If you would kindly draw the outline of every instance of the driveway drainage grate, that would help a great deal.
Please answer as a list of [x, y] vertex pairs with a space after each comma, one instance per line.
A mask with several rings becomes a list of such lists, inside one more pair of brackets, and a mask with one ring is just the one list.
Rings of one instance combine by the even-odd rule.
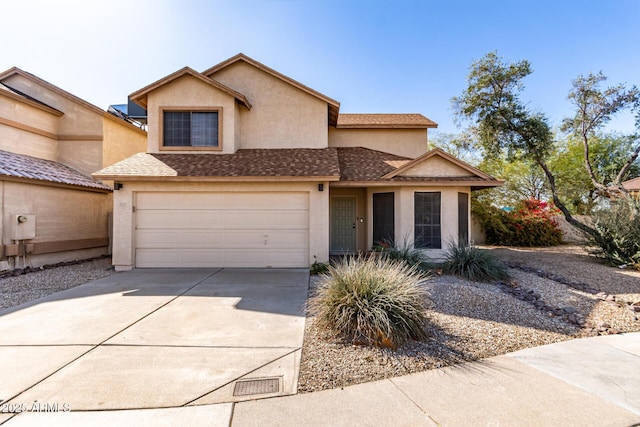
[[278, 377], [272, 378], [245, 380], [236, 382], [234, 389], [233, 396], [242, 396], [260, 394], [276, 393], [279, 392], [280, 386], [280, 381]]

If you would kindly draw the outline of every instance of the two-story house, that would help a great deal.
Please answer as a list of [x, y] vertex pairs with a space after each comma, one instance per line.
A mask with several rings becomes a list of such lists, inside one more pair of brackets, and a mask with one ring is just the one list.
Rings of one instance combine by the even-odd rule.
[[104, 255], [109, 252], [109, 218], [113, 208], [112, 188], [91, 178], [92, 172], [146, 149], [146, 132], [135, 126], [102, 110], [96, 106], [26, 71], [14, 67], [0, 74], [0, 269], [21, 268], [25, 266], [39, 267], [43, 265]]
[[438, 149], [428, 150], [427, 132], [438, 125], [420, 114], [339, 114], [340, 103], [246, 56], [241, 53], [200, 73], [186, 67], [132, 94], [131, 99], [148, 110], [148, 150], [93, 174], [97, 178], [115, 181], [113, 262], [118, 270], [140, 267], [308, 267], [313, 260], [327, 261], [330, 254], [370, 250], [377, 241], [405, 239], [437, 256], [450, 241], [468, 241], [470, 191], [503, 183]]

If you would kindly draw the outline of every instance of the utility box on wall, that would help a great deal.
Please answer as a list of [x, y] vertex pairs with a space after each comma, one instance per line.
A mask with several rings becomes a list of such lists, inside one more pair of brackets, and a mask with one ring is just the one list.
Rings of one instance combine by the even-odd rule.
[[24, 214], [18, 215], [13, 215], [12, 219], [11, 236], [11, 240], [23, 240], [34, 239], [36, 236], [36, 215]]

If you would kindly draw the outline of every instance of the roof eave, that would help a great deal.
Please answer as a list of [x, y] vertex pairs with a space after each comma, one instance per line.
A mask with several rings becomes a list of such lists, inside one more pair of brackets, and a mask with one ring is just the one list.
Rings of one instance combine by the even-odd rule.
[[414, 187], [418, 186], [443, 187], [464, 187], [469, 186], [473, 190], [485, 188], [498, 187], [503, 185], [504, 181], [450, 181], [399, 181], [383, 180], [361, 181], [341, 181], [330, 184], [333, 187], [389, 187], [410, 186]]
[[156, 175], [152, 176], [132, 175], [124, 175], [92, 174], [93, 177], [102, 180], [110, 180], [122, 182], [133, 182], [140, 181], [149, 182], [153, 181], [188, 182], [288, 182], [292, 181], [307, 182], [335, 182], [339, 181], [340, 177], [335, 175], [327, 176], [168, 176]]

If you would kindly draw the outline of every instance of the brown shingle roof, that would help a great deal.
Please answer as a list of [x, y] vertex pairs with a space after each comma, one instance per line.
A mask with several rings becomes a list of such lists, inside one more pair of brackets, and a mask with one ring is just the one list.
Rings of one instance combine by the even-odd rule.
[[[438, 176], [432, 177], [395, 176], [390, 178], [384, 178], [384, 176], [415, 160], [383, 152], [360, 147], [339, 147], [338, 153], [341, 175], [341, 182], [349, 181], [354, 182], [413, 182], [417, 183], [422, 182], [426, 183], [443, 182], [463, 182], [468, 183], [475, 182], [494, 183], [486, 185], [493, 186], [500, 182], [491, 176], [487, 179], [480, 176], [448, 176], [442, 177]], [[472, 187], [482, 188], [473, 184]]]
[[36, 180], [76, 186], [110, 191], [111, 188], [72, 168], [63, 164], [52, 161], [0, 150], [0, 178], [7, 177]]
[[337, 128], [436, 128], [437, 124], [421, 114], [342, 114], [338, 115]]
[[408, 158], [370, 149], [358, 147], [342, 147], [338, 149], [338, 156], [340, 167], [341, 181], [374, 181], [379, 179], [383, 176], [397, 169], [398, 162], [402, 161], [407, 162], [412, 160]]
[[241, 149], [233, 154], [168, 154], [160, 153], [148, 154], [140, 153], [93, 174], [98, 177], [155, 176], [200, 177], [333, 177], [338, 178], [340, 173], [336, 148], [326, 148], [324, 149]]

